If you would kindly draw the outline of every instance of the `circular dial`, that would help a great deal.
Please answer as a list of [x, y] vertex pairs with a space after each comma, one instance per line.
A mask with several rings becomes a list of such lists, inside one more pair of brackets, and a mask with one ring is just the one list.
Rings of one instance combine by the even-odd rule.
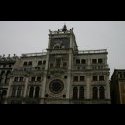
[[54, 80], [51, 82], [49, 87], [51, 92], [55, 94], [57, 94], [61, 92], [62, 92], [62, 91], [64, 87], [64, 85], [62, 81], [57, 79], [55, 80]]

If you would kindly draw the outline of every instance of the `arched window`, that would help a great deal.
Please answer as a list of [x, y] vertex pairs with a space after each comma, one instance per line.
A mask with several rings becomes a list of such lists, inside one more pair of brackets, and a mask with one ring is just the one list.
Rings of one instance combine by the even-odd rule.
[[33, 98], [34, 88], [35, 87], [30, 87], [29, 96], [31, 98]]
[[43, 63], [44, 66], [46, 64], [46, 60], [44, 60]]
[[17, 91], [17, 97], [20, 97], [21, 95], [22, 88], [20, 86]]
[[80, 87], [79, 95], [79, 99], [84, 99], [84, 87]]
[[15, 97], [16, 95], [16, 87], [13, 87], [12, 91], [12, 95], [10, 96]]
[[5, 73], [5, 71], [2, 71], [1, 74], [2, 77]]
[[6, 78], [11, 72], [9, 70], [8, 70], [6, 74]]
[[98, 99], [98, 88], [97, 87], [93, 87], [93, 99]]
[[42, 65], [42, 61], [38, 61], [38, 65]]
[[104, 99], [105, 97], [105, 91], [103, 86], [102, 85], [99, 89], [99, 97], [100, 99]]
[[6, 96], [7, 92], [7, 90], [3, 90], [2, 95], [5, 96]]
[[76, 87], [74, 87], [73, 90], [73, 99], [77, 99], [78, 92], [78, 88]]
[[35, 92], [35, 98], [38, 98], [39, 96], [40, 87], [36, 87]]

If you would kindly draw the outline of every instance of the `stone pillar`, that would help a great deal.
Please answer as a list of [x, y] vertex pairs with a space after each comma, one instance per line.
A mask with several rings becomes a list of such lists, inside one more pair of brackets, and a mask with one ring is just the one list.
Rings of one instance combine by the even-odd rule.
[[6, 97], [5, 104], [9, 104], [7, 102], [9, 97], [11, 97], [11, 95], [12, 91], [11, 86], [13, 83], [13, 77], [11, 77], [8, 85], [8, 88]]
[[25, 85], [23, 97], [25, 98], [27, 96], [27, 92], [28, 82], [28, 80], [29, 82], [28, 77], [26, 77]]
[[101, 86], [97, 87], [97, 96], [99, 100], [100, 94], [100, 90], [99, 92], [100, 87]]
[[70, 48], [73, 48], [73, 34], [70, 34]]
[[45, 94], [46, 84], [47, 77], [45, 76], [47, 76], [47, 72], [44, 72], [43, 79], [42, 91], [41, 89], [42, 93], [41, 94], [41, 98], [44, 98]]
[[92, 76], [86, 75], [86, 99], [90, 99], [91, 97], [90, 98], [90, 93], [91, 89], [90, 91], [91, 78], [90, 77]]
[[11, 87], [11, 86], [13, 83], [13, 77], [11, 77], [9, 83], [7, 94], [6, 98], [7, 96], [7, 98], [11, 96], [11, 90], [12, 92]]
[[71, 88], [70, 89], [71, 85], [71, 75], [72, 63], [73, 59], [72, 58], [72, 50], [70, 48], [69, 53], [69, 61], [68, 70], [68, 74], [67, 85], [67, 89], [66, 98], [69, 99], [70, 98], [70, 94], [71, 90], [70, 92]]
[[109, 79], [109, 75], [107, 75], [106, 80], [106, 88], [105, 95], [106, 99], [110, 99], [110, 88]]

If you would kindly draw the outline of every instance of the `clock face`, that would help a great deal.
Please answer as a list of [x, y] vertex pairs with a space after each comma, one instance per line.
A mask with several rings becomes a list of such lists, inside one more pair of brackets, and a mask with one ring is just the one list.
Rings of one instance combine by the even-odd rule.
[[53, 49], [58, 49], [69, 48], [70, 42], [69, 43], [69, 38], [53, 38], [52, 40], [51, 38], [50, 48]]
[[57, 94], [61, 93], [64, 88], [64, 85], [62, 81], [57, 79], [55, 80], [54, 80], [50, 83], [49, 88], [52, 93]]

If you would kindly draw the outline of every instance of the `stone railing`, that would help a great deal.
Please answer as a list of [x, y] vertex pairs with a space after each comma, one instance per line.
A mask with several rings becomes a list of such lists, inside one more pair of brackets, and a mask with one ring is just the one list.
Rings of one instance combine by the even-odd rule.
[[107, 53], [107, 49], [102, 49], [98, 50], [81, 50], [77, 52], [80, 54], [89, 54], [102, 53]]
[[39, 53], [32, 53], [22, 54], [22, 57], [35, 57], [42, 56], [47, 54], [47, 52], [43, 52]]

